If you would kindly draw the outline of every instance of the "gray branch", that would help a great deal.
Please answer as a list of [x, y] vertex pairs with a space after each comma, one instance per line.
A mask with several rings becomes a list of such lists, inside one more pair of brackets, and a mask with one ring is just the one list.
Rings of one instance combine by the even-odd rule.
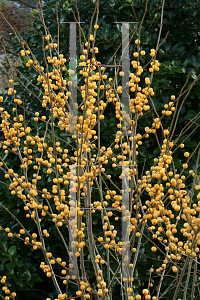
[[9, 0], [11, 1], [18, 2], [30, 8], [34, 9], [38, 8], [37, 7], [22, 1], [23, 0]]

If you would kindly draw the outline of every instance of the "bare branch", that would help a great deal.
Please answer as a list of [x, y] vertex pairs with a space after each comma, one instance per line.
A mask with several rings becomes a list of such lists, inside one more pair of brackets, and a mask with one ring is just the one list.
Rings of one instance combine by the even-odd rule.
[[4, 36], [1, 36], [1, 38], [9, 42], [10, 43], [12, 43], [12, 40]]
[[[19, 57], [21, 56], [16, 53], [6, 48], [5, 49], [6, 51], [11, 54], [17, 57]], [[0, 45], [0, 48], [3, 49], [4, 49], [4, 47]]]
[[11, 1], [18, 2], [30, 8], [35, 9], [38, 7], [34, 6], [22, 1], [23, 0], [9, 0]]

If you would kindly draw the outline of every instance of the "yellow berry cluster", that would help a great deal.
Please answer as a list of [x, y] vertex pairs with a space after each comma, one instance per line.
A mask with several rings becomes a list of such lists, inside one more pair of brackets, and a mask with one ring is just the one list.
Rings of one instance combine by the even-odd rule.
[[0, 276], [1, 284], [5, 284], [4, 285], [2, 288], [2, 291], [7, 295], [2, 299], [8, 300], [12, 299], [14, 300], [16, 296], [16, 293], [15, 292], [11, 292], [8, 288], [6, 282], [7, 278], [6, 276], [2, 276], [1, 278]]
[[[143, 77], [144, 70], [139, 59], [147, 53], [141, 49], [140, 39], [135, 40], [138, 49], [133, 53], [134, 60], [130, 61], [134, 72], [130, 73], [129, 89], [132, 94], [129, 101], [130, 112], [125, 111], [120, 96], [123, 92], [123, 86], [115, 84], [116, 78], [108, 77], [105, 73], [106, 69], [95, 57], [99, 50], [94, 44], [96, 31], [89, 36], [80, 56], [80, 68], [79, 75], [83, 81], [78, 92], [78, 103], [74, 103], [74, 108], [78, 113], [74, 115], [69, 108], [69, 104], [73, 97], [72, 91], [74, 70], [68, 70], [65, 66], [67, 60], [61, 52], [53, 56], [51, 50], [58, 48], [58, 44], [51, 42], [51, 34], [46, 35], [45, 40], [48, 44], [45, 48], [50, 51], [47, 57], [48, 72], [44, 73], [44, 67], [40, 66], [30, 50], [25, 50], [26, 43], [20, 55], [28, 57], [27, 67], [32, 66], [38, 73], [37, 82], [41, 83], [42, 97], [41, 106], [47, 110], [44, 116], [37, 112], [32, 113], [32, 120], [46, 126], [46, 132], [37, 134], [29, 126], [25, 127], [26, 117], [22, 114], [18, 114], [18, 107], [23, 108], [22, 101], [15, 97], [14, 83], [11, 78], [8, 95], [13, 95], [16, 116], [12, 117], [4, 108], [0, 107], [1, 122], [0, 126], [4, 136], [1, 146], [6, 155], [11, 152], [19, 157], [21, 173], [5, 164], [1, 158], [0, 166], [11, 194], [23, 201], [26, 218], [35, 221], [40, 231], [31, 233], [22, 227], [16, 234], [8, 228], [3, 229], [11, 239], [14, 235], [35, 250], [42, 249], [45, 254], [45, 261], [39, 264], [46, 276], [55, 279], [54, 265], [60, 266], [60, 275], [63, 279], [63, 284], [67, 286], [70, 280], [78, 280], [75, 275], [70, 277], [69, 270], [74, 267], [73, 263], [55, 257], [43, 247], [50, 236], [50, 231], [41, 227], [42, 219], [50, 218], [59, 234], [65, 242], [64, 230], [69, 230], [69, 235], [72, 239], [69, 250], [65, 245], [68, 257], [83, 259], [83, 247], [90, 248], [90, 254], [96, 277], [96, 294], [106, 299], [109, 292], [109, 285], [103, 271], [107, 267], [108, 261], [101, 253], [102, 249], [116, 257], [118, 261], [126, 250], [126, 244], [118, 234], [118, 220], [128, 223], [127, 230], [132, 239], [130, 258], [136, 257], [142, 239], [144, 239], [146, 230], [150, 236], [151, 249], [153, 258], [160, 252], [165, 256], [157, 270], [150, 269], [151, 276], [169, 269], [174, 273], [178, 273], [186, 256], [191, 259], [199, 257], [200, 235], [199, 231], [200, 221], [199, 215], [200, 209], [200, 185], [194, 185], [194, 197], [186, 190], [187, 179], [196, 176], [194, 171], [187, 171], [191, 154], [185, 150], [181, 172], [177, 171], [174, 165], [173, 148], [179, 141], [172, 140], [170, 127], [163, 129], [162, 118], [157, 113], [153, 115], [151, 124], [145, 124], [143, 131], [138, 124], [143, 115], [156, 110], [151, 103], [155, 93], [152, 86], [153, 72], [159, 70], [160, 64], [156, 57], [156, 49], [150, 49], [149, 76]], [[148, 142], [148, 138], [152, 133], [157, 138], [160, 152], [154, 159], [152, 166], [140, 174], [138, 163], [142, 145]], [[117, 124], [113, 143], [109, 147], [101, 146], [100, 132], [101, 123], [111, 105], [114, 107]], [[135, 295], [132, 283], [135, 277], [121, 278], [129, 300], [156, 299], [152, 294], [153, 281], [149, 281], [148, 287], [143, 289], [141, 294]], [[109, 173], [110, 167], [114, 173], [121, 167], [118, 178], [122, 180], [126, 177], [129, 183], [130, 201], [131, 209], [123, 203], [123, 190], [115, 184], [115, 177]], [[92, 298], [93, 286], [88, 280], [79, 280], [75, 297]], [[92, 214], [100, 214], [102, 230], [97, 236], [92, 234]], [[171, 95], [171, 101], [164, 105], [163, 115], [170, 116], [175, 110], [175, 96]], [[44, 172], [51, 181], [51, 185], [39, 188]], [[70, 136], [71, 145], [66, 137], [62, 138], [54, 133], [56, 128]], [[13, 298], [17, 295], [10, 292], [6, 285], [1, 289]], [[69, 299], [66, 293], [59, 293], [58, 299]], [[71, 80], [66, 79], [62, 71], [67, 71]], [[129, 263], [130, 272], [134, 272], [134, 263]], [[115, 73], [121, 77], [125, 76], [124, 70]], [[94, 197], [92, 193], [99, 190], [99, 197]], [[162, 131], [162, 139], [157, 134], [157, 130]], [[72, 193], [77, 193], [77, 200], [72, 198]], [[0, 282], [5, 284], [5, 275]], [[95, 23], [94, 30], [99, 28]], [[184, 148], [182, 143], [177, 147]], [[180, 233], [184, 239], [180, 241]], [[109, 212], [108, 207], [114, 210]], [[4, 300], [10, 299], [7, 295]], [[0, 97], [2, 103], [4, 97]], [[28, 177], [30, 169], [32, 173]], [[76, 143], [77, 147], [72, 146]]]

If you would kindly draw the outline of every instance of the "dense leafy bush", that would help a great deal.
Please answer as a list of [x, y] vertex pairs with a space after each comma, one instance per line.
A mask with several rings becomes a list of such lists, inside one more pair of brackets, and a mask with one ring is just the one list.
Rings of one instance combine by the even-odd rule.
[[[193, 217], [198, 211], [197, 198], [199, 164], [196, 150], [188, 161], [190, 173], [186, 169], [185, 149], [178, 146], [185, 141], [189, 154], [198, 148], [199, 124], [199, 84], [197, 80], [199, 75], [199, 51], [198, 14], [200, 7], [198, 2], [185, 0], [178, 3], [166, 3], [163, 16], [163, 27], [159, 47], [156, 58], [160, 63], [153, 61], [159, 72], [155, 72], [152, 85], [154, 90], [149, 97], [149, 102], [142, 115], [136, 105], [132, 112], [133, 121], [139, 118], [134, 130], [140, 136], [136, 141], [139, 148], [136, 162], [138, 166], [131, 176], [133, 204], [130, 208], [132, 220], [132, 241], [134, 273], [134, 280], [131, 284], [135, 294], [141, 294], [144, 289], [153, 285], [166, 299], [173, 298], [175, 290], [174, 283], [174, 274], [178, 274], [180, 297], [191, 294], [190, 290], [192, 282], [196, 284], [196, 276], [187, 277], [189, 282], [183, 280], [185, 293], [182, 288], [181, 269], [189, 263], [188, 271], [197, 269], [197, 256], [186, 257], [183, 249], [191, 248], [193, 252], [198, 253], [197, 244], [195, 252], [186, 239], [193, 240], [198, 232], [198, 227], [192, 231], [192, 224], [199, 221]], [[75, 138], [63, 133], [55, 112], [54, 126], [50, 127], [53, 106], [45, 100], [41, 83], [46, 84], [41, 68], [38, 77], [38, 69], [29, 61], [33, 53], [40, 66], [46, 67], [44, 57], [57, 56], [58, 47], [50, 53], [47, 47], [49, 41], [42, 38], [47, 35], [47, 27], [54, 43], [58, 41], [58, 32], [57, 11], [59, 23], [59, 53], [64, 55], [66, 67], [69, 62], [69, 25], [61, 22], [74, 20], [74, 16], [78, 17], [74, 1], [51, 1], [43, 3], [42, 10], [44, 15], [46, 28], [40, 20], [35, 21], [35, 28], [23, 44], [24, 34], [13, 42], [13, 50], [18, 53], [28, 45], [32, 51], [22, 56], [22, 65], [17, 68], [21, 84], [14, 87], [18, 99], [15, 103], [17, 114], [22, 120], [24, 128], [30, 127], [33, 144], [30, 145], [35, 166], [39, 165], [41, 179], [37, 183], [37, 205], [42, 205], [43, 212], [30, 206], [32, 214], [27, 217], [23, 201], [1, 183], [1, 226], [5, 230], [1, 232], [1, 266], [2, 274], [9, 272], [7, 276], [8, 288], [17, 292], [18, 299], [42, 299], [46, 296], [53, 298], [57, 297], [58, 291], [51, 283], [51, 278], [45, 276], [43, 272], [38, 270], [45, 251], [34, 250], [13, 236], [10, 240], [5, 229], [9, 228], [16, 236], [21, 228], [16, 222], [17, 217], [30, 235], [39, 229], [37, 211], [41, 214], [41, 227], [48, 230], [48, 234], [44, 234], [46, 250], [70, 264], [62, 236], [69, 245], [68, 228], [64, 225], [60, 230], [63, 236], [59, 235], [58, 227], [52, 219], [52, 213], [45, 215], [44, 206], [48, 205], [54, 212], [59, 205], [52, 201], [48, 204], [46, 197], [41, 195], [44, 188], [53, 190], [54, 181], [58, 176], [56, 164], [51, 160], [51, 151], [63, 161], [69, 158], [73, 163], [75, 155], [73, 147], [77, 147]], [[125, 141], [133, 145], [130, 140], [122, 139], [119, 148], [112, 146], [118, 143], [117, 131], [120, 127], [117, 115], [120, 92], [113, 86], [117, 98], [110, 103], [104, 93], [103, 98], [104, 119], [96, 123], [93, 129], [97, 131], [97, 148], [91, 146], [90, 139], [82, 141], [90, 150], [91, 156], [84, 152], [90, 172], [96, 174], [92, 168], [94, 161], [101, 174], [95, 179], [89, 176], [89, 182], [93, 181], [92, 196], [92, 205], [98, 206], [95, 214], [85, 213], [82, 218], [86, 224], [85, 243], [89, 246], [80, 251], [85, 259], [85, 266], [94, 296], [98, 299], [93, 284], [97, 285], [97, 274], [87, 261], [93, 260], [92, 253], [97, 253], [91, 246], [89, 226], [92, 226], [92, 232], [95, 239], [100, 235], [108, 213], [105, 209], [106, 205], [101, 198], [110, 200], [109, 205], [119, 209], [109, 219], [116, 230], [115, 242], [116, 246], [114, 261], [112, 254], [109, 259], [106, 238], [97, 246], [102, 258], [107, 257], [106, 264], [110, 265], [111, 273], [105, 267], [103, 275], [109, 281], [118, 267], [120, 258], [121, 226], [121, 208], [113, 194], [120, 194], [122, 179], [119, 175], [123, 172], [121, 166], [114, 166], [115, 157], [118, 165], [123, 161], [121, 153], [128, 156], [129, 151]], [[150, 61], [149, 49], [156, 48], [160, 24], [163, 1], [153, 1], [147, 6], [145, 19], [141, 25], [146, 5], [145, 1], [126, 2], [116, 1], [102, 1], [99, 10], [99, 28], [96, 35], [95, 44], [99, 51], [96, 55], [97, 60], [104, 64], [108, 62], [122, 39], [121, 32], [121, 25], [113, 22], [138, 20], [138, 25], [130, 24], [130, 31], [135, 32], [130, 44], [130, 54], [137, 52], [136, 39], [140, 39], [140, 45], [147, 55], [139, 57], [142, 68]], [[12, 151], [8, 153], [5, 147], [9, 139], [2, 121], [2, 139], [1, 160], [11, 167], [22, 181], [34, 183], [36, 168], [28, 167], [27, 179], [18, 152]], [[85, 37], [88, 41], [90, 21], [95, 6], [93, 2], [78, 1], [78, 7]], [[3, 96], [2, 106], [8, 113], [11, 126], [15, 123], [16, 110], [13, 111], [13, 90], [9, 89]], [[160, 194], [164, 185], [163, 203], [154, 208], [155, 190], [160, 189]], [[171, 169], [161, 172], [162, 177], [156, 177], [162, 163], [162, 156], [165, 151], [168, 156], [164, 158]], [[113, 278], [112, 287], [113, 298], [119, 294], [123, 285]], [[99, 164], [95, 157], [107, 159], [111, 143], [113, 152], [104, 167]], [[72, 297], [77, 290], [76, 286], [69, 281], [68, 297]], [[45, 141], [38, 139], [44, 136], [46, 145], [42, 151], [44, 164], [40, 162], [41, 152], [38, 144]], [[143, 69], [141, 88], [145, 87], [144, 78], [149, 76], [149, 66]], [[191, 199], [179, 197], [179, 189], [185, 189]], [[66, 68], [62, 73], [62, 79], [69, 83], [70, 78]], [[61, 156], [58, 149], [54, 149], [54, 138], [65, 155], [68, 150], [68, 155]], [[6, 168], [1, 164], [1, 182], [5, 181]], [[114, 69], [107, 68], [105, 72], [108, 78], [114, 76]], [[60, 274], [61, 268], [58, 259], [54, 269], [55, 274]], [[78, 85], [83, 87], [85, 78], [78, 74]], [[77, 64], [80, 64], [81, 47], [78, 42]], [[122, 54], [120, 46], [115, 60], [118, 65]], [[58, 103], [53, 102], [54, 108], [62, 107], [63, 103], [58, 96]], [[81, 199], [79, 207], [83, 209], [88, 201]], [[78, 105], [84, 100], [83, 94], [78, 93]], [[70, 194], [67, 182], [64, 188], [66, 197]], [[26, 157], [26, 149], [20, 145], [20, 152]], [[169, 276], [165, 275], [165, 268], [161, 264], [167, 264], [167, 271]], [[178, 179], [177, 174], [182, 177], [185, 187]], [[88, 185], [86, 178], [82, 175], [83, 184]], [[135, 91], [130, 91], [131, 98], [135, 98]], [[154, 253], [152, 242], [159, 249]], [[49, 72], [55, 68], [49, 62]], [[64, 174], [66, 175], [70, 168], [64, 167]], [[150, 272], [153, 263], [156, 274]], [[145, 226], [141, 225], [143, 220], [148, 220]], [[183, 242], [185, 247], [178, 245], [178, 241]], [[163, 221], [156, 221], [161, 214]], [[159, 233], [163, 231], [163, 236], [160, 240]], [[137, 182], [133, 187], [133, 176]], [[109, 196], [113, 190], [112, 202]], [[93, 225], [87, 223], [90, 217]], [[119, 76], [117, 82], [119, 86], [121, 81]], [[80, 34], [77, 30], [77, 43]], [[109, 63], [116, 64], [113, 58]], [[125, 160], [131, 160], [131, 154]], [[179, 223], [179, 217], [185, 208]], [[180, 262], [178, 252], [182, 254]], [[45, 237], [49, 234], [50, 242]], [[171, 185], [174, 189], [171, 196]], [[135, 71], [131, 65], [131, 73]], [[83, 113], [80, 108], [79, 117]], [[37, 115], [45, 117], [41, 120]], [[163, 242], [165, 234], [168, 238]], [[167, 132], [167, 127], [170, 133], [169, 138]], [[175, 106], [175, 112], [170, 108]], [[10, 185], [9, 179], [5, 184]], [[171, 285], [172, 290], [166, 289]], [[163, 275], [164, 279], [159, 287]], [[69, 112], [65, 107], [64, 112]]]

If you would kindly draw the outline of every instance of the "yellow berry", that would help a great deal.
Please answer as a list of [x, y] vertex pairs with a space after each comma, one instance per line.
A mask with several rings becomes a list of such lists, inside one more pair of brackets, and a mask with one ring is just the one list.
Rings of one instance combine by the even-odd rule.
[[172, 270], [175, 274], [178, 270], [177, 267], [173, 266], [172, 269]]
[[175, 96], [173, 95], [171, 95], [171, 100], [174, 101], [175, 100]]
[[85, 55], [81, 55], [80, 58], [83, 62], [86, 58]]
[[11, 295], [13, 298], [16, 297], [16, 293], [14, 292], [12, 292]]
[[136, 39], [135, 42], [136, 45], [140, 44], [140, 40]]
[[169, 130], [167, 129], [165, 129], [164, 132], [165, 135], [169, 135]]
[[50, 40], [50, 35], [48, 35], [44, 38], [48, 41]]
[[148, 295], [149, 292], [148, 289], [143, 289], [142, 293], [145, 295]]
[[151, 248], [152, 252], [156, 252], [157, 250], [158, 249], [154, 246], [152, 247]]
[[150, 80], [147, 76], [145, 79], [145, 82], [148, 86], [150, 84]]
[[46, 255], [49, 259], [52, 255], [52, 253], [48, 252], [47, 251]]
[[184, 155], [185, 157], [189, 157], [189, 152], [185, 152]]
[[83, 76], [86, 77], [88, 77], [88, 73], [87, 72], [83, 72]]
[[76, 294], [78, 296], [82, 295], [82, 291], [77, 291]]

